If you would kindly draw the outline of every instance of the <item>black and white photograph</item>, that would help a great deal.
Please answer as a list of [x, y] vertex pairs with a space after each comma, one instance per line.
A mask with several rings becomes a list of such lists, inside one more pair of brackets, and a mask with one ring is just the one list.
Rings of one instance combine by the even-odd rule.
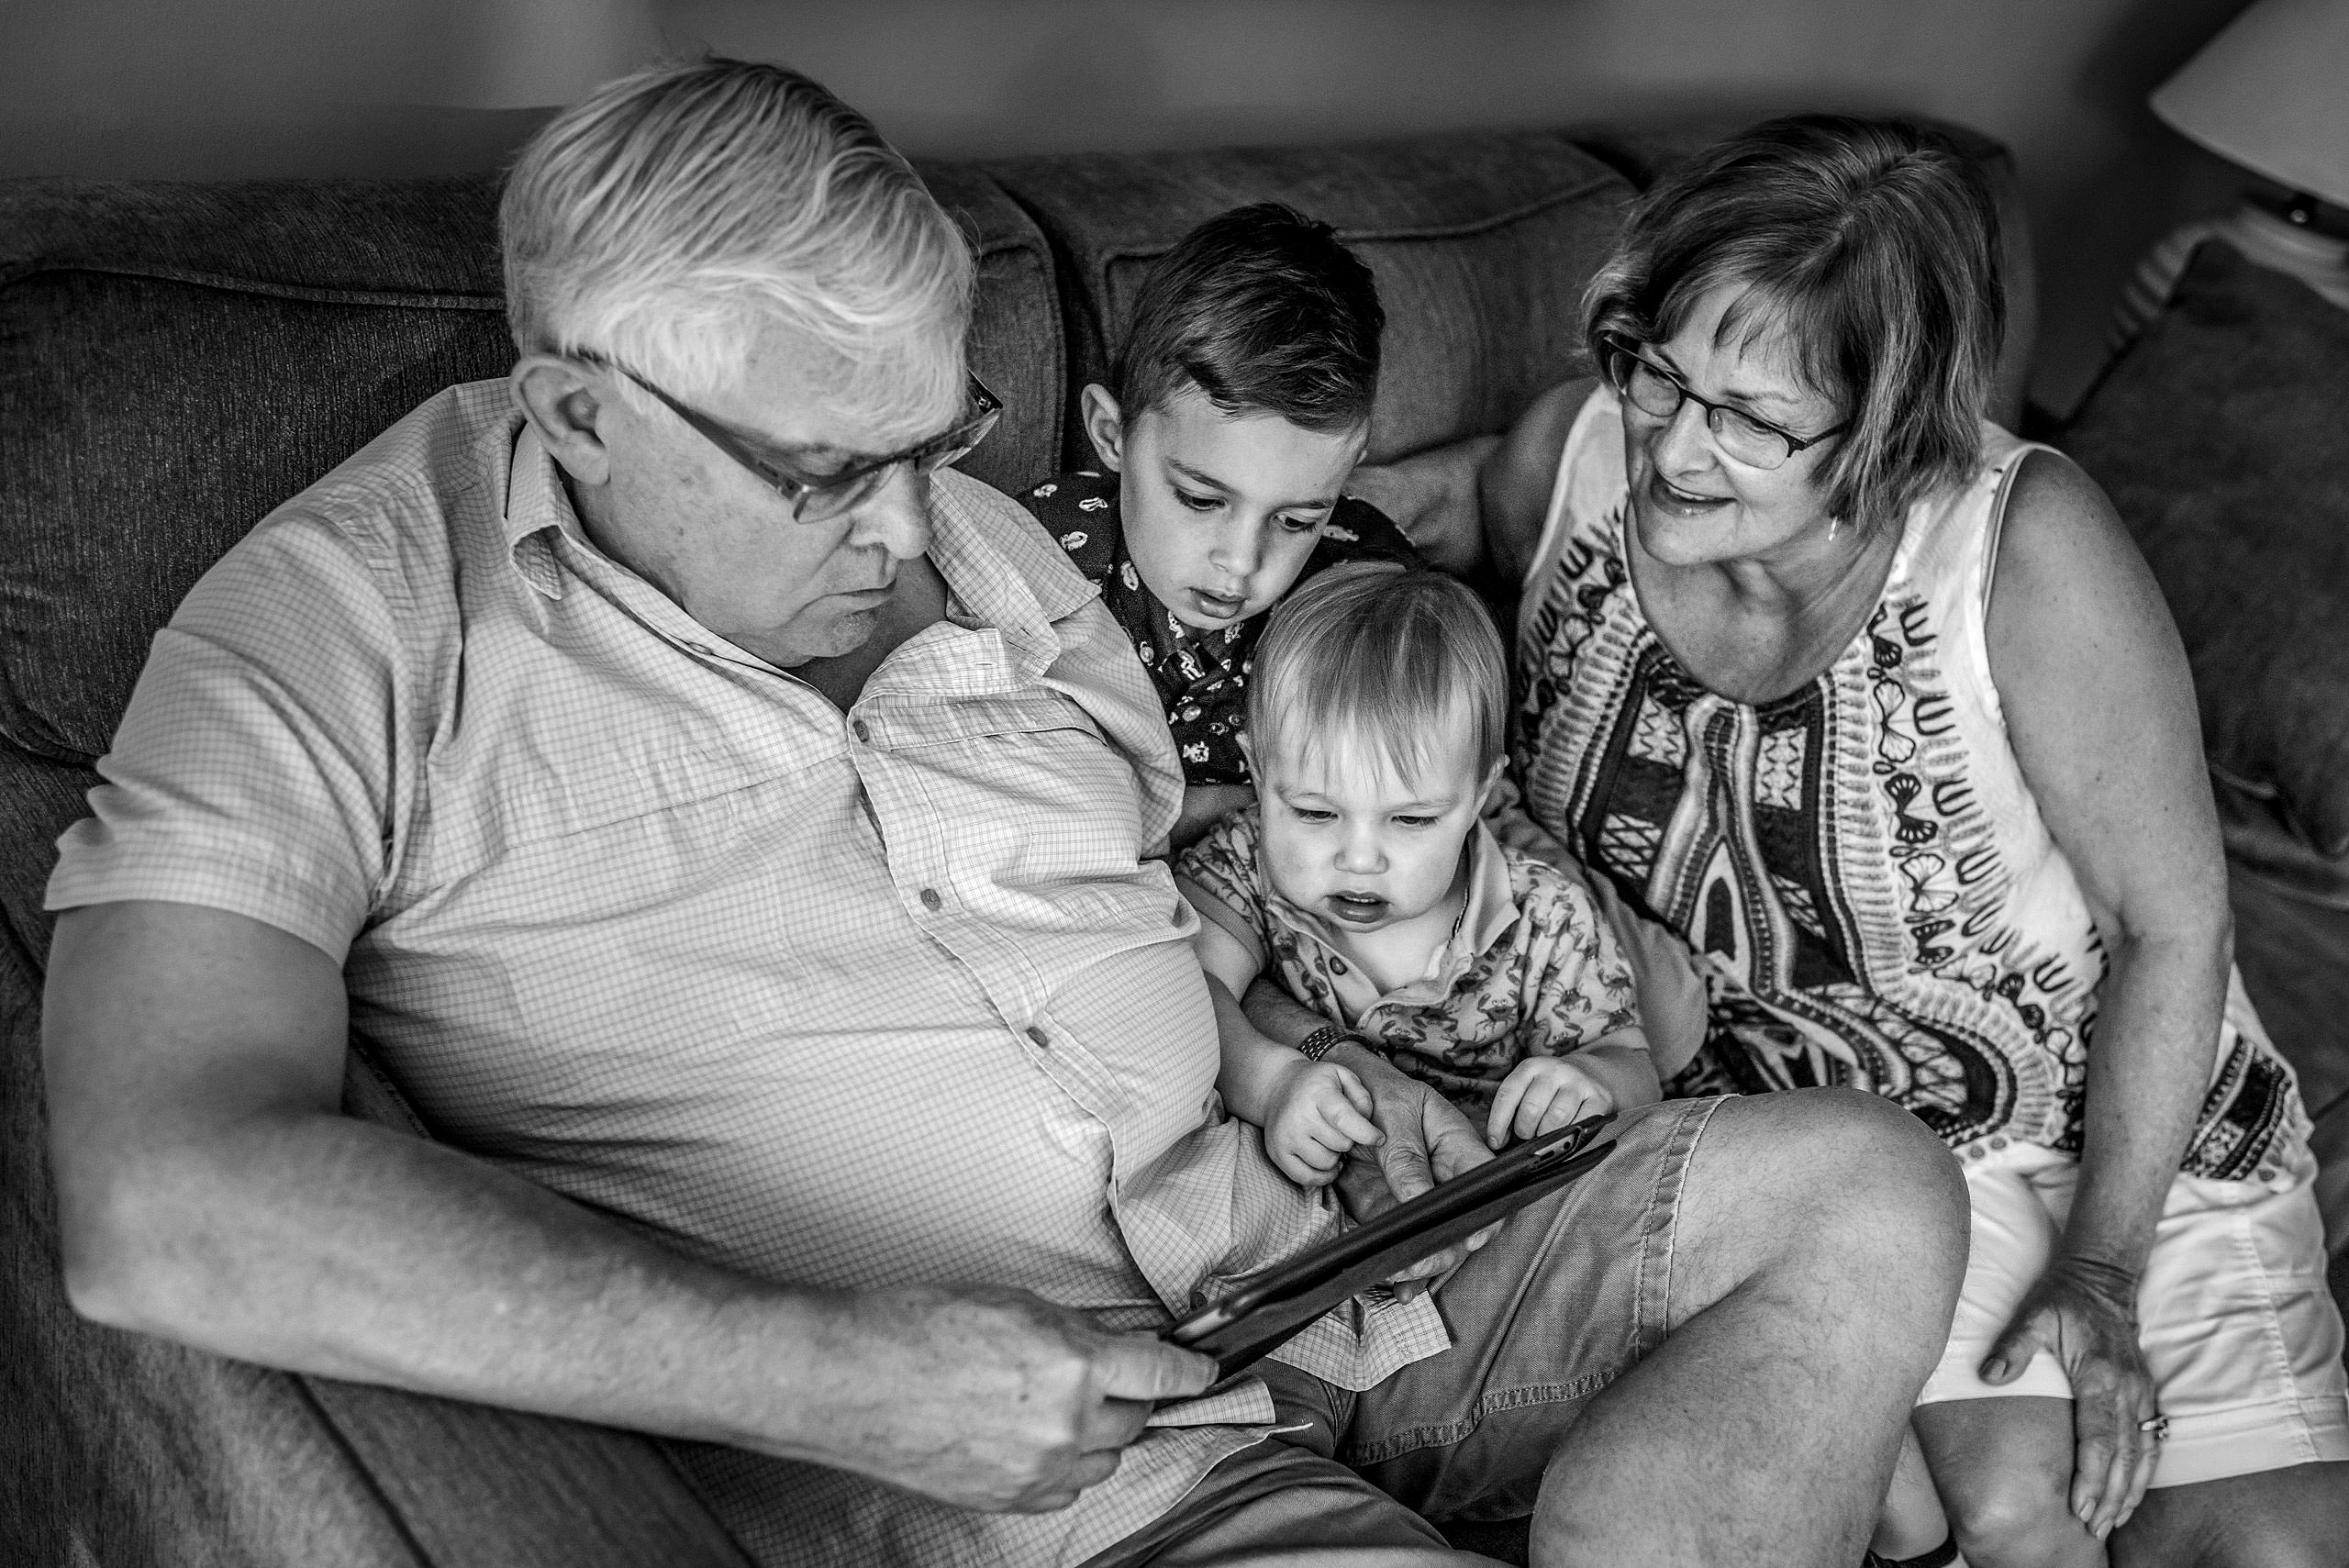
[[2349, 1568], [2349, 0], [0, 0], [0, 1565], [60, 1568]]

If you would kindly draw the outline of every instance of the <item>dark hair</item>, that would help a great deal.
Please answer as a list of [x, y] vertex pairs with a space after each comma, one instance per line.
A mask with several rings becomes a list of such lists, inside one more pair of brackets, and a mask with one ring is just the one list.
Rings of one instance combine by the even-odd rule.
[[1194, 384], [1223, 412], [1269, 412], [1318, 434], [1342, 430], [1367, 422], [1375, 398], [1384, 315], [1370, 270], [1337, 239], [1330, 225], [1309, 220], [1284, 204], [1267, 202], [1231, 209], [1197, 227], [1152, 265], [1142, 283], [1124, 344], [1112, 363], [1112, 389], [1127, 419]]
[[1720, 325], [1722, 335], [1783, 329], [1808, 387], [1836, 404], [1847, 427], [1818, 473], [1830, 514], [1865, 527], [1898, 518], [1920, 495], [1971, 473], [2005, 326], [1996, 206], [1978, 167], [1936, 133], [1904, 122], [1813, 114], [1773, 120], [1707, 150], [1663, 179], [1633, 206], [1620, 246], [1585, 295], [1585, 332], [1600, 364], [1609, 333], [1649, 343], [1672, 338], [1702, 295], [1725, 284], [1745, 290]]

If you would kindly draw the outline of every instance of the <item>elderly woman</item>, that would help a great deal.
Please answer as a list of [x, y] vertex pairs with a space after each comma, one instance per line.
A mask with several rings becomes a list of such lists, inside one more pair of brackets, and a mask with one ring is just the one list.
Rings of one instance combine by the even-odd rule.
[[2232, 975], [2225, 878], [2185, 660], [2160, 594], [2102, 493], [2068, 461], [1984, 421], [2002, 326], [1994, 207], [1968, 164], [1924, 133], [1893, 124], [1808, 117], [1776, 122], [1709, 150], [1646, 195], [1587, 299], [1587, 339], [1602, 380], [1553, 388], [1484, 462], [1477, 490], [1497, 564], [1524, 584], [1520, 777], [1531, 825], [1676, 939], [1704, 989], [1703, 1042], [1680, 1092], [1857, 1084], [1909, 1106], [1960, 1156], [1975, 1206], [1972, 1263], [1945, 1353], [1912, 1424], [1965, 1558], [1977, 1568], [2105, 1560], [2212, 1564], [2339, 1563], [2349, 1539], [2349, 1410], [2296, 1088]]

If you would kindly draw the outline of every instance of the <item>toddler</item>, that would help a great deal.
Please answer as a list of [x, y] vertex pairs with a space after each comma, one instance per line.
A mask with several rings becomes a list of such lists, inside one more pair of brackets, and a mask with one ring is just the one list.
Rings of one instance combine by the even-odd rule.
[[[1653, 1103], [1661, 1091], [1636, 1015], [1631, 973], [1586, 891], [1562, 872], [1494, 840], [1479, 813], [1501, 770], [1508, 681], [1501, 639], [1467, 586], [1435, 571], [1365, 562], [1335, 567], [1302, 585], [1269, 617], [1248, 695], [1244, 746], [1258, 787], [1258, 804], [1224, 820], [1179, 859], [1177, 884], [1203, 917], [1196, 944], [1217, 1006], [1223, 1053], [1219, 1086], [1232, 1114], [1263, 1128], [1266, 1151], [1282, 1172], [1307, 1186], [1331, 1182], [1349, 1149], [1376, 1140], [1365, 1085], [1327, 1051], [1352, 1038], [1444, 1094], [1478, 1123], [1493, 1149], [1599, 1112]], [[1267, 966], [1292, 997], [1332, 1021], [1295, 1050], [1274, 1042], [1250, 1026], [1235, 1000]]]
[[1210, 822], [1248, 799], [1249, 768], [1238, 741], [1259, 619], [1297, 580], [1341, 561], [1368, 557], [1418, 562], [1407, 539], [1375, 508], [1342, 492], [1368, 439], [1384, 317], [1371, 273], [1325, 226], [1271, 202], [1230, 210], [1197, 228], [1153, 264], [1142, 282], [1125, 341], [1114, 357], [1110, 384], [1084, 387], [1080, 417], [1101, 468], [1067, 473], [1030, 489], [1023, 501], [1103, 594], [1155, 683], [1190, 785], [1174, 844], [1189, 844]]

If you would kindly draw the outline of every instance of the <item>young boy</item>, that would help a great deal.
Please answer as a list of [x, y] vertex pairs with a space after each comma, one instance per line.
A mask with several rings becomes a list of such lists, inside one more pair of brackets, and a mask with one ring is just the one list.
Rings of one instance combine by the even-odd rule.
[[1081, 418], [1102, 468], [1068, 473], [1035, 486], [1022, 499], [1104, 595], [1157, 685], [1191, 787], [1173, 841], [1178, 849], [1248, 798], [1249, 769], [1238, 742], [1259, 619], [1297, 580], [1341, 561], [1368, 557], [1418, 562], [1408, 540], [1378, 510], [1342, 493], [1368, 439], [1384, 318], [1372, 273], [1322, 225], [1272, 202], [1230, 210], [1192, 230], [1144, 277], [1126, 340], [1113, 360], [1112, 386], [1085, 385]]
[[[1471, 589], [1435, 571], [1368, 562], [1340, 566], [1306, 583], [1269, 617], [1249, 695], [1245, 740], [1260, 803], [1226, 819], [1179, 859], [1176, 883], [1203, 917], [1196, 945], [1216, 1002], [1223, 1049], [1219, 1087], [1231, 1114], [1263, 1128], [1266, 1151], [1284, 1173], [1308, 1186], [1332, 1181], [1348, 1149], [1376, 1140], [1367, 1090], [1349, 1068], [1319, 1058], [1349, 1035], [1442, 1091], [1482, 1126], [1494, 1149], [1598, 1112], [1656, 1101], [1660, 1085], [1636, 1017], [1631, 974], [1602, 917], [1581, 885], [1542, 862], [1498, 844], [1479, 814], [1502, 766], [1508, 668], [1500, 639]], [[1235, 999], [1267, 965], [1292, 996], [1333, 1022], [1296, 1049], [1274, 1043], [1249, 1025]]]

